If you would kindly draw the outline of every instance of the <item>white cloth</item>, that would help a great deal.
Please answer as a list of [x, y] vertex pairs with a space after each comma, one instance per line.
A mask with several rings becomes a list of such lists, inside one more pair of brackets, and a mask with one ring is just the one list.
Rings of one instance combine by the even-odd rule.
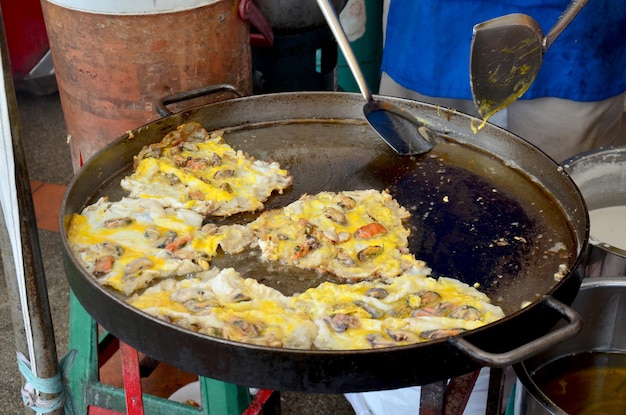
[[[419, 386], [390, 390], [359, 393], [349, 393], [345, 395], [355, 411], [356, 415], [418, 415], [421, 390]], [[462, 415], [485, 415], [489, 383], [489, 368], [482, 368], [465, 409]], [[507, 368], [505, 372], [505, 386], [503, 394], [503, 400], [502, 411], [506, 409], [511, 392], [516, 379], [512, 368]]]

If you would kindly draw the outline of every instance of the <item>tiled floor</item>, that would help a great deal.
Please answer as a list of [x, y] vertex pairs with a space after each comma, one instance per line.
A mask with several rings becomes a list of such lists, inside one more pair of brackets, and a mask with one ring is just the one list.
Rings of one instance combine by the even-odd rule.
[[59, 232], [59, 214], [61, 205], [66, 188], [66, 186], [52, 183], [48, 183], [32, 180], [30, 183], [38, 228], [41, 229], [55, 232]]

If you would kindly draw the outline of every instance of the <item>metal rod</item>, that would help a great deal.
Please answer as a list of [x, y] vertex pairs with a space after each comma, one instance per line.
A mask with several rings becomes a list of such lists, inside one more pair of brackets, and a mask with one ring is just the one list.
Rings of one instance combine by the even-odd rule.
[[335, 9], [329, 0], [317, 0], [318, 5], [326, 20], [350, 68], [359, 88], [361, 93], [367, 102], [371, 102], [373, 99], [372, 94], [359, 65], [356, 57], [350, 45], [350, 43], [341, 25], [339, 18]]
[[[2, 59], [3, 77], [15, 169], [15, 183], [19, 216], [20, 237], [24, 275], [24, 285], [25, 293], [19, 292], [20, 296], [11, 295], [11, 309], [13, 321], [20, 319], [27, 320], [22, 316], [27, 315], [28, 320], [16, 327], [16, 348], [27, 356], [36, 371], [35, 375], [42, 379], [52, 378], [58, 374], [59, 370], [57, 355], [42, 258], [37, 230], [36, 221], [20, 126], [17, 104], [11, 71], [5, 28], [2, 12], [0, 7], [0, 52]], [[12, 247], [7, 245], [3, 234], [2, 254], [7, 284], [13, 291], [18, 284], [18, 273], [13, 260], [6, 260], [12, 252]], [[24, 345], [33, 344], [30, 352], [24, 350]], [[3, 211], [3, 233], [7, 225]], [[26, 301], [24, 305], [19, 300], [25, 294]], [[64, 409], [60, 409], [55, 413], [63, 413]], [[51, 397], [41, 396], [45, 399]], [[27, 413], [33, 413], [29, 409]]]
[[476, 371], [451, 379], [447, 386], [445, 393], [444, 408], [443, 413], [446, 415], [462, 415], [466, 407], [481, 370], [476, 370]]
[[431, 383], [432, 384], [422, 385], [420, 393], [420, 406], [419, 415], [439, 415], [443, 414], [445, 393], [447, 381], [443, 379], [443, 381]]
[[489, 415], [498, 415], [502, 413], [502, 409], [505, 375], [505, 369], [501, 368], [491, 368], [490, 371], [489, 387], [488, 392], [486, 414]]
[[144, 415], [144, 410], [139, 362], [138, 351], [125, 343], [120, 342], [120, 349], [123, 366], [123, 374], [124, 388], [126, 396], [126, 407], [128, 415]]

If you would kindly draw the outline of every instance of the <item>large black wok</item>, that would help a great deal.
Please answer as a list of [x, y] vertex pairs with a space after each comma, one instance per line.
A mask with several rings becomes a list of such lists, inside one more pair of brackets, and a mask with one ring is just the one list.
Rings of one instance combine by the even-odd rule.
[[[126, 134], [89, 160], [70, 184], [61, 210], [65, 220], [101, 195], [122, 196], [118, 180], [130, 171], [133, 157], [145, 144], [155, 142], [181, 123], [194, 119], [210, 130], [224, 129], [227, 142], [261, 159], [277, 160], [296, 177], [292, 189], [269, 200], [268, 208], [282, 206], [298, 198], [302, 193], [385, 187], [412, 212], [410, 249], [433, 269], [433, 274], [455, 277], [486, 292], [508, 314], [503, 320], [455, 337], [398, 348], [358, 351], [291, 350], [247, 345], [201, 335], [153, 318], [125, 304], [116, 294], [98, 285], [81, 267], [69, 249], [65, 236], [67, 221], [62, 223], [66, 270], [70, 285], [83, 306], [102, 326], [123, 341], [153, 357], [199, 375], [248, 386], [287, 391], [336, 393], [383, 389], [424, 384], [467, 373], [483, 365], [502, 367], [516, 362], [574, 334], [580, 328], [580, 318], [565, 305], [572, 303], [582, 280], [581, 260], [587, 247], [588, 221], [586, 206], [576, 186], [555, 162], [521, 139], [490, 124], [475, 134], [470, 124], [480, 122], [464, 114], [408, 100], [392, 99], [397, 104], [412, 109], [430, 129], [425, 132], [440, 141], [430, 153], [412, 158], [396, 155], [370, 128], [361, 116], [362, 98], [355, 94], [314, 92], [263, 95], [229, 100], [170, 115]], [[299, 278], [274, 272], [252, 260], [236, 262], [237, 269], [289, 294], [320, 282], [321, 277]], [[561, 331], [544, 334], [561, 318], [571, 322]], [[562, 263], [570, 270], [558, 283], [554, 277]], [[216, 265], [227, 265], [228, 259], [217, 258]]]

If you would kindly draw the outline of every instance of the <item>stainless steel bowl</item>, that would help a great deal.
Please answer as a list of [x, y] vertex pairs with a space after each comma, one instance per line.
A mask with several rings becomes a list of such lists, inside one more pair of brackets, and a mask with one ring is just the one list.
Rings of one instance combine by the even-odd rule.
[[[563, 415], [568, 413], [556, 404], [557, 397], [540, 386], [553, 381], [564, 388], [573, 387], [573, 383], [568, 384], [554, 371], [550, 372], [551, 380], [541, 379], [541, 369], [557, 362], [571, 367], [575, 361], [585, 356], [617, 357], [626, 363], [626, 277], [606, 277], [602, 278], [588, 278], [583, 281], [578, 295], [571, 307], [580, 314], [583, 320], [583, 328], [579, 334], [555, 347], [523, 361], [513, 367], [519, 379], [515, 400], [516, 415], [558, 414]], [[601, 392], [605, 395], [602, 400], [588, 401], [581, 405], [581, 410], [576, 412], [580, 414], [613, 413], [625, 413], [626, 403], [626, 384], [622, 381], [621, 388], [605, 385]], [[593, 367], [597, 370], [604, 370], [598, 361]], [[619, 369], [626, 371], [626, 365]], [[588, 387], [584, 394], [593, 388]], [[568, 390], [563, 389], [563, 394]]]
[[[626, 147], [611, 147], [579, 154], [567, 160], [562, 164], [565, 170], [580, 189], [589, 211], [607, 207], [626, 206]], [[598, 235], [593, 234], [594, 224], [592, 220], [591, 225], [590, 248], [587, 258], [587, 267], [586, 276], [617, 276], [626, 275], [626, 250], [617, 246], [612, 245]]]

